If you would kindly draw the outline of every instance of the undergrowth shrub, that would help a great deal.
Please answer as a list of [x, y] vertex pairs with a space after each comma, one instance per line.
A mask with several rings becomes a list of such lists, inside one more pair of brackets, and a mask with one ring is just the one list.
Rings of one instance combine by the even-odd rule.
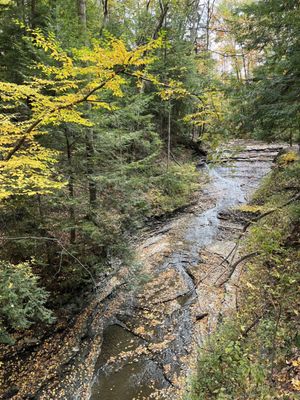
[[146, 195], [146, 199], [152, 214], [157, 215], [172, 211], [177, 208], [186, 205], [189, 201], [191, 194], [198, 188], [199, 173], [197, 172], [193, 163], [186, 163], [182, 165], [171, 165], [168, 170], [161, 174], [152, 178], [150, 188]]
[[13, 341], [9, 333], [14, 330], [23, 330], [30, 327], [35, 322], [40, 321], [50, 323], [54, 321], [53, 313], [44, 306], [48, 298], [48, 294], [43, 288], [39, 286], [38, 277], [32, 271], [30, 264], [26, 262], [14, 265], [8, 262], [0, 262], [0, 342], [9, 343]]

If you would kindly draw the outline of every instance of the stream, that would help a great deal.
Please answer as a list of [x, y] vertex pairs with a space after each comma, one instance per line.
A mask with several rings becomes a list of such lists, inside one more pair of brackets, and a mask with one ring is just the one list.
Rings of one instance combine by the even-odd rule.
[[104, 400], [181, 399], [186, 387], [186, 379], [194, 372], [197, 359], [197, 350], [205, 340], [230, 313], [236, 309], [239, 298], [238, 284], [243, 270], [242, 262], [230, 276], [232, 262], [240, 257], [235, 247], [243, 228], [245, 214], [238, 208], [249, 201], [253, 192], [270, 169], [274, 158], [284, 145], [239, 140], [227, 144], [219, 155], [220, 163], [199, 168], [200, 189], [191, 204], [169, 218], [155, 222], [140, 232], [134, 243], [137, 260], [135, 266], [116, 265], [116, 271], [101, 277], [93, 293], [87, 293], [87, 301], [81, 312], [70, 320], [60, 320], [46, 336], [27, 338], [27, 346], [21, 340], [13, 347], [6, 348], [4, 355], [6, 367], [0, 390], [0, 397], [4, 399], [73, 400]]
[[238, 235], [243, 226], [232, 210], [240, 205], [247, 203], [258, 184], [271, 168], [272, 161], [281, 147], [250, 142], [245, 144], [238, 152], [232, 153], [229, 148], [223, 153], [224, 161], [221, 165], [205, 167], [209, 180], [200, 191], [197, 204], [188, 211], [149, 233], [137, 249], [146, 282], [132, 295], [122, 311], [118, 312], [104, 330], [102, 349], [96, 365], [90, 400], [125, 400], [178, 398], [184, 379], [190, 368], [195, 350], [214, 329], [226, 314], [235, 307], [236, 297], [236, 285], [240, 272], [239, 268], [223, 288], [216, 284], [228, 271], [229, 266], [226, 258], [234, 246]]

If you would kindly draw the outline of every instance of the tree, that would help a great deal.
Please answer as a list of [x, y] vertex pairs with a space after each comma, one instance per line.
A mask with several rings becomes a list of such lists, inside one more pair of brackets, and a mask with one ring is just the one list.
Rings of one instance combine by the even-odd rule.
[[[73, 59], [59, 47], [53, 36], [46, 39], [38, 29], [32, 32], [32, 43], [49, 54], [53, 61], [53, 65], [37, 64], [42, 76], [33, 78], [32, 82], [21, 85], [4, 82], [0, 84], [1, 92], [2, 112], [0, 116], [1, 136], [0, 151], [2, 158], [0, 164], [1, 172], [1, 198], [5, 199], [12, 195], [24, 194], [28, 195], [48, 193], [53, 189], [62, 188], [62, 183], [57, 179], [53, 179], [53, 172], [50, 166], [55, 162], [56, 152], [43, 146], [40, 139], [47, 132], [46, 127], [64, 122], [89, 126], [93, 124], [81, 115], [80, 105], [87, 102], [98, 108], [112, 109], [111, 105], [102, 99], [101, 94], [109, 92], [118, 97], [123, 96], [122, 85], [126, 83], [125, 73], [135, 74], [134, 68], [138, 67], [140, 72], [140, 67], [149, 64], [152, 60], [150, 54], [144, 58], [143, 54], [159, 46], [159, 41], [154, 41], [130, 51], [127, 50], [123, 41], [116, 39], [110, 39], [102, 48], [99, 42], [94, 41], [92, 49], [83, 48], [76, 51]], [[22, 119], [19, 115], [23, 111]]]
[[294, 1], [279, 2], [275, 0], [269, 0], [249, 4], [236, 10], [238, 17], [232, 26], [234, 30], [237, 41], [247, 53], [256, 52], [258, 63], [242, 88], [237, 102], [243, 107], [237, 107], [236, 116], [239, 112], [242, 116], [241, 129], [247, 132], [253, 130], [256, 136], [269, 140], [279, 139], [287, 140], [291, 143], [295, 140], [299, 142], [299, 117], [300, 105], [298, 95], [299, 87], [300, 64], [297, 55], [300, 49], [299, 30], [300, 25], [299, 10], [299, 4]]
[[11, 342], [12, 340], [8, 333], [8, 330], [15, 329], [25, 329], [31, 326], [34, 322], [39, 321], [50, 323], [54, 321], [53, 315], [45, 306], [49, 294], [42, 288], [38, 287], [38, 277], [33, 274], [30, 264], [25, 262], [16, 265], [6, 262], [0, 261], [0, 270], [1, 271], [0, 280], [0, 342]]

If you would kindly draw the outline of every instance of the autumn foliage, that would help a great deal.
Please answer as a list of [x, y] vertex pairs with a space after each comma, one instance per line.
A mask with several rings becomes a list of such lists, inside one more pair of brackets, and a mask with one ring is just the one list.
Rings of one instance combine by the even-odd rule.
[[[160, 46], [160, 40], [155, 40], [132, 50], [127, 50], [125, 43], [120, 39], [109, 37], [101, 43], [94, 39], [91, 48], [77, 49], [70, 55], [61, 48], [53, 35], [45, 37], [40, 29], [32, 30], [30, 39], [35, 47], [42, 50], [48, 57], [48, 63], [36, 63], [36, 74], [30, 81], [23, 84], [0, 82], [1, 99], [0, 130], [1, 128], [0, 151], [2, 158], [0, 162], [1, 175], [0, 199], [5, 199], [13, 195], [23, 195], [46, 194], [65, 185], [63, 177], [52, 169], [57, 159], [57, 152], [44, 146], [41, 139], [46, 133], [49, 126], [58, 125], [62, 123], [72, 123], [87, 126], [94, 125], [84, 114], [83, 103], [89, 103], [94, 108], [101, 108], [112, 110], [113, 106], [105, 100], [105, 94], [109, 93], [117, 97], [123, 97], [122, 87], [126, 84], [126, 75], [133, 75], [138, 82], [140, 78], [147, 76], [146, 67], [154, 60], [150, 52]], [[30, 110], [24, 115], [24, 105], [29, 105]], [[149, 75], [147, 79], [155, 79]]]

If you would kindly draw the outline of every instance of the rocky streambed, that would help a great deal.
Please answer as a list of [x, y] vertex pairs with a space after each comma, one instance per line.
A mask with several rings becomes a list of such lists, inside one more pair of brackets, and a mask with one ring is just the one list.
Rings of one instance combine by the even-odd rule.
[[144, 281], [130, 291], [126, 285], [130, 272], [124, 267], [115, 275], [103, 280], [90, 304], [74, 321], [72, 325], [62, 329], [57, 328], [52, 336], [32, 345], [17, 362], [14, 358], [8, 358], [5, 363], [16, 363], [15, 370], [9, 377], [4, 375], [3, 398], [22, 399], [65, 399], [118, 400], [180, 398], [187, 374], [192, 370], [197, 348], [231, 309], [235, 309], [238, 293], [238, 282], [242, 267], [241, 263], [228, 281], [222, 285], [230, 273], [232, 263], [238, 254], [232, 251], [243, 228], [243, 222], [232, 209], [247, 202], [263, 177], [271, 169], [272, 160], [283, 146], [241, 141], [230, 143], [222, 153], [221, 164], [202, 168], [199, 174], [206, 174], [210, 178], [198, 194], [197, 202], [181, 214], [143, 233], [136, 246], [139, 266], [135, 273]]
[[143, 273], [148, 276], [148, 280], [132, 298], [130, 303], [116, 315], [114, 321], [104, 330], [103, 352], [97, 362], [95, 378], [91, 395], [91, 400], [106, 400], [113, 399], [124, 400], [156, 398], [158, 399], [179, 397], [183, 387], [186, 374], [193, 364], [195, 350], [230, 310], [234, 309], [237, 298], [237, 284], [242, 265], [237, 269], [227, 283], [221, 285], [230, 272], [230, 265], [238, 254], [231, 252], [243, 227], [243, 223], [231, 209], [247, 202], [262, 178], [269, 171], [272, 162], [280, 147], [256, 143], [240, 143], [240, 150], [232, 151], [234, 144], [222, 153], [222, 165], [205, 167], [210, 180], [200, 192], [197, 204], [185, 213], [163, 225], [160, 229], [149, 232], [147, 237], [136, 250], [143, 265]]

